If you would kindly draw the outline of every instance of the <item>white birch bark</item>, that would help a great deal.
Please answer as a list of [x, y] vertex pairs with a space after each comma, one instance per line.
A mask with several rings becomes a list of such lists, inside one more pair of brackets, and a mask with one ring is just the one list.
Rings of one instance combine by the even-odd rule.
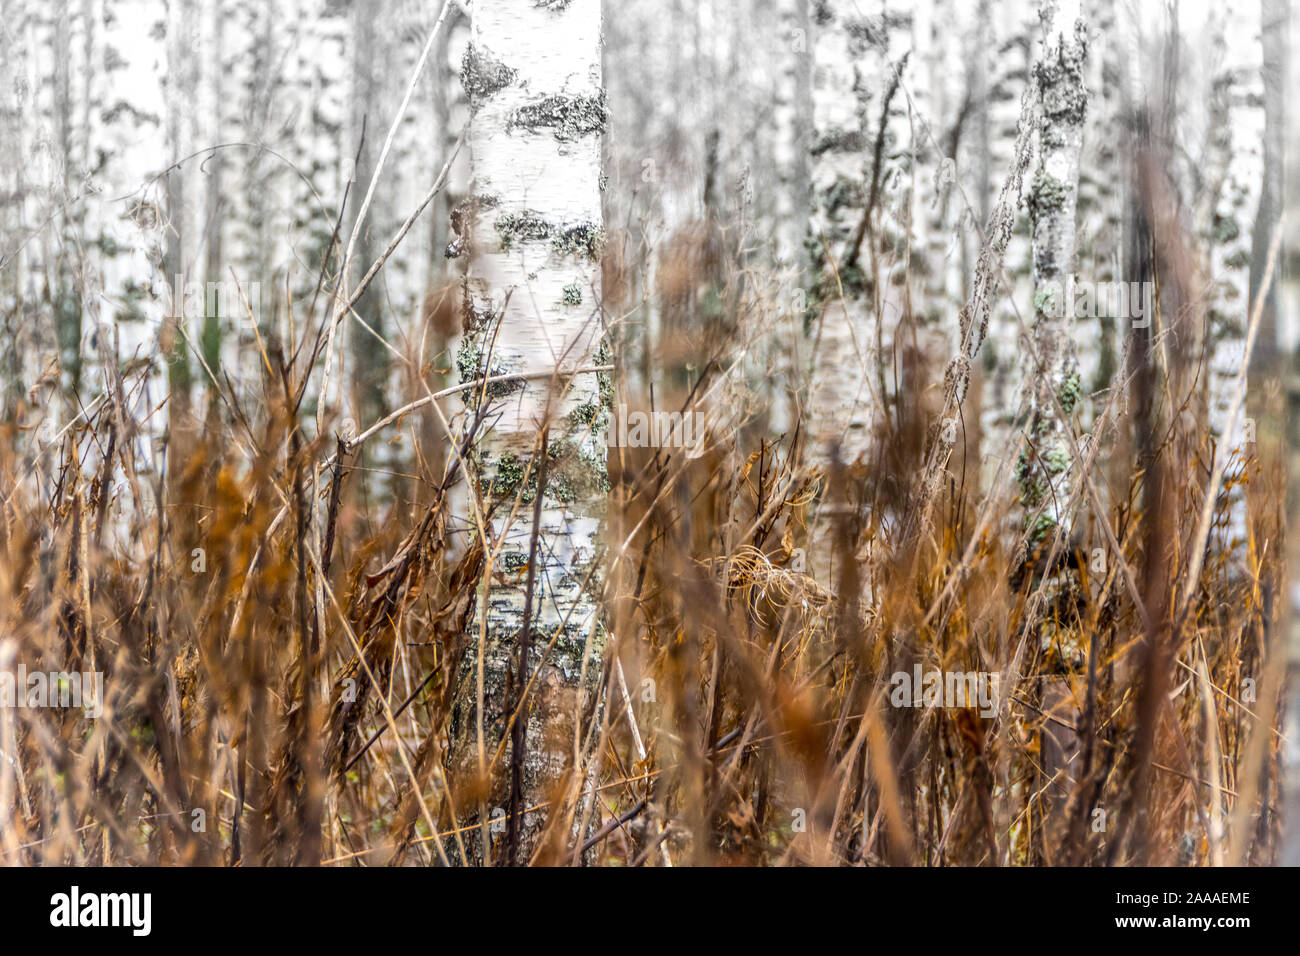
[[1083, 127], [1088, 99], [1085, 83], [1086, 41], [1079, 3], [1045, 0], [1042, 10], [1044, 46], [1034, 74], [1042, 109], [1038, 164], [1029, 196], [1033, 245], [1034, 303], [1032, 397], [1029, 443], [1021, 455], [1018, 473], [1032, 547], [1061, 525], [1068, 535], [1069, 516], [1066, 509], [1073, 465], [1065, 432], [1069, 425], [1057, 411], [1058, 406], [1068, 417], [1079, 400], [1081, 387], [1073, 340], [1073, 304], [1067, 301], [1067, 280], [1073, 268], [1077, 225], [1076, 212]]
[[[1030, 550], [1046, 548], [1058, 531], [1069, 541], [1071, 517], [1069, 501], [1075, 466], [1066, 434], [1082, 392], [1074, 342], [1075, 324], [1069, 280], [1074, 268], [1078, 226], [1077, 213], [1083, 134], [1088, 104], [1087, 73], [1087, 36], [1079, 0], [1044, 0], [1040, 12], [1043, 43], [1032, 74], [1041, 106], [1038, 164], [1028, 198], [1032, 235], [1034, 295], [1029, 433], [1017, 467]], [[1068, 682], [1052, 675], [1080, 667], [1086, 658], [1081, 636], [1072, 625], [1069, 606], [1078, 582], [1071, 568], [1038, 566], [1044, 576], [1038, 585], [1049, 602], [1063, 604], [1057, 612], [1047, 615], [1038, 630], [1046, 673], [1038, 689], [1043, 713], [1047, 716], [1041, 731], [1041, 766], [1048, 783], [1048, 854], [1055, 852], [1066, 794], [1070, 792], [1079, 735], [1063, 728], [1078, 724], [1078, 714]]]
[[768, 397], [772, 403], [769, 425], [773, 431], [789, 434], [795, 422], [795, 407], [789, 396], [804, 383], [802, 328], [805, 320], [807, 288], [807, 245], [811, 207], [810, 153], [812, 126], [812, 44], [809, 0], [776, 0], [774, 7], [777, 41], [774, 47], [782, 67], [775, 84], [773, 111], [773, 241], [772, 260], [776, 277], [777, 315], [774, 334], [767, 342], [768, 358], [764, 365], [783, 385], [769, 391]]
[[194, 0], [168, 0], [166, 25], [166, 68], [164, 92], [166, 158], [172, 165], [163, 180], [165, 216], [167, 223], [163, 276], [169, 287], [167, 316], [163, 331], [163, 352], [169, 366], [169, 419], [174, 431], [192, 428], [195, 423], [191, 411], [196, 371], [202, 367], [192, 355], [189, 343], [201, 340], [191, 328], [185, 293], [185, 283], [202, 281], [197, 269], [201, 232], [198, 182], [193, 163], [181, 162], [195, 149], [198, 115], [194, 107], [198, 86], [200, 28], [198, 20], [199, 4]]
[[973, 31], [975, 11], [949, 0], [918, 4], [914, 28], [916, 48], [926, 53], [916, 87], [925, 91], [924, 99], [916, 99], [919, 115], [912, 120], [913, 153], [924, 160], [916, 173], [918, 217], [925, 225], [924, 245], [917, 248], [925, 263], [925, 301], [918, 317], [937, 350], [930, 358], [941, 363], [953, 350], [957, 326], [956, 315], [965, 300], [962, 255], [966, 210], [957, 187], [965, 171], [961, 146], [971, 134], [972, 93], [970, 69], [964, 64], [962, 39]]
[[[539, 802], [573, 759], [574, 737], [601, 669], [603, 636], [596, 598], [599, 574], [588, 575], [597, 559], [606, 491], [607, 380], [595, 373], [566, 374], [598, 362], [602, 348], [600, 252], [604, 234], [601, 212], [601, 136], [607, 124], [600, 61], [601, 21], [599, 0], [523, 4], [510, 0], [478, 0], [462, 74], [473, 108], [469, 138], [475, 195], [458, 210], [459, 239], [470, 257], [465, 306], [466, 334], [457, 356], [463, 378], [509, 373], [532, 377], [487, 387], [488, 424], [474, 451], [473, 476], [486, 503], [499, 505], [491, 519], [491, 537], [500, 550], [474, 624], [477, 639], [484, 637], [484, 713], [477, 714], [475, 654], [467, 655], [453, 718], [453, 765], [476, 768], [476, 722], [481, 719], [489, 757], [505, 731], [508, 678], [525, 620], [526, 587], [542, 428], [550, 428], [537, 543], [529, 673], [538, 675], [526, 719], [525, 806]], [[525, 847], [537, 838], [545, 815], [534, 811], [523, 820]], [[509, 519], [516, 495], [524, 502]]]
[[113, 237], [119, 254], [105, 260], [103, 288], [111, 311], [118, 359], [127, 371], [124, 377], [129, 412], [136, 424], [133, 447], [139, 472], [161, 474], [166, 466], [163, 438], [166, 432], [168, 386], [165, 359], [160, 348], [161, 332], [170, 303], [167, 277], [163, 267], [166, 225], [163, 187], [156, 177], [165, 163], [163, 120], [165, 109], [162, 82], [167, 66], [165, 5], [160, 1], [140, 4], [114, 4], [113, 16], [105, 18], [105, 46], [117, 52], [123, 67], [109, 82], [109, 105], [103, 119], [103, 148], [110, 158], [103, 199], [131, 195], [122, 209], [106, 210], [105, 230]]
[[808, 148], [811, 125], [811, 45], [809, 11], [809, 0], [775, 0], [777, 35], [776, 49], [780, 54], [781, 71], [777, 79], [773, 108], [773, 138], [776, 193], [774, 208], [775, 228], [775, 255], [778, 262], [802, 265], [808, 218], [810, 189]]
[[[1127, 69], [1122, 31], [1127, 30], [1116, 0], [1084, 0], [1084, 17], [1090, 28], [1090, 43], [1086, 82], [1091, 93], [1085, 127], [1080, 177], [1075, 271], [1081, 281], [1100, 284], [1118, 282], [1121, 272], [1124, 212], [1122, 136], [1127, 120], [1123, 81]], [[1091, 396], [1105, 393], [1112, 387], [1118, 365], [1120, 336], [1128, 329], [1128, 316], [1099, 314], [1076, 316], [1076, 352], [1084, 399], [1079, 406], [1082, 427], [1089, 427], [1097, 410]]]
[[[809, 433], [813, 460], [829, 461], [833, 453], [848, 464], [865, 457], [871, 446], [871, 429], [891, 386], [882, 373], [882, 361], [890, 352], [892, 323], [885, 311], [886, 264], [881, 265], [881, 275], [873, 276], [873, 249], [884, 229], [899, 236], [898, 192], [901, 175], [896, 163], [899, 128], [897, 120], [903, 97], [894, 84], [898, 47], [894, 37], [908, 21], [897, 10], [876, 8], [875, 15], [859, 16], [856, 5], [819, 0], [812, 9], [814, 133], [812, 151], [811, 295]], [[887, 99], [891, 116], [886, 118], [879, 170], [875, 168], [874, 152]], [[863, 238], [864, 220], [875, 184], [870, 238]]]
[[1224, 484], [1226, 501], [1221, 519], [1223, 544], [1230, 549], [1243, 545], [1247, 535], [1244, 477], [1249, 435], [1243, 430], [1231, 435], [1227, 431], [1229, 411], [1246, 363], [1245, 336], [1250, 306], [1250, 273], [1252, 261], [1252, 226], [1259, 204], [1264, 172], [1263, 152], [1265, 119], [1263, 97], [1262, 53], [1259, 18], [1234, 9], [1223, 11], [1223, 60], [1216, 75], [1217, 108], [1223, 125], [1216, 145], [1222, 150], [1223, 179], [1215, 193], [1208, 240], [1211, 289], [1207, 336], [1209, 429], [1218, 453], [1230, 456]]
[[[1003, 457], [1014, 456], [1013, 431], [1027, 404], [1025, 352], [1015, 303], [1021, 303], [1020, 315], [1026, 315], [1033, 296], [1032, 254], [1027, 217], [1020, 217], [1006, 249], [1000, 293], [993, 298], [982, 365], [981, 424], [981, 487], [989, 488]], [[1005, 3], [986, 2], [981, 5], [981, 35], [986, 39], [974, 54], [984, 59], [982, 67], [990, 81], [984, 121], [987, 147], [979, 180], [985, 205], [981, 210], [981, 229], [987, 221], [1001, 172], [1014, 166], [1021, 97], [1029, 83], [1035, 51], [1036, 18], [1030, 4], [1016, 1]]]
[[300, 295], [309, 298], [316, 285], [340, 203], [351, 172], [349, 165], [354, 153], [342, 139], [346, 122], [349, 75], [350, 23], [345, 11], [327, 7], [315, 11], [308, 23], [298, 55], [297, 84], [298, 115], [293, 140], [298, 150], [298, 165], [311, 187], [298, 180], [299, 251], [304, 261], [295, 286]]

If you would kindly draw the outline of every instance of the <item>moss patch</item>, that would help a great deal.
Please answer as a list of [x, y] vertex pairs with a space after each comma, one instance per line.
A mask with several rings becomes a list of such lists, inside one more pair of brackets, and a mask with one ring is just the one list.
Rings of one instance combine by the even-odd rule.
[[[547, 479], [546, 496], [553, 501], [566, 504], [595, 498], [608, 494], [610, 487], [605, 459], [590, 445], [562, 439], [550, 443], [547, 448]], [[526, 504], [534, 501], [537, 493], [537, 467], [529, 468], [525, 460], [512, 453], [506, 453], [498, 460], [492, 483], [492, 496], [499, 501], [516, 498]]]
[[1061, 46], [1051, 52], [1034, 66], [1034, 77], [1038, 87], [1048, 125], [1057, 124], [1082, 125], [1086, 114], [1087, 100], [1087, 87], [1083, 77], [1086, 58], [1086, 33], [1079, 27], [1072, 38], [1061, 37]]
[[1036, 516], [1032, 516], [1027, 519], [1028, 540], [1031, 547], [1037, 547], [1044, 543], [1054, 531], [1057, 525], [1056, 520], [1050, 515], [1044, 513]]
[[600, 224], [592, 222], [585, 222], [565, 226], [552, 237], [552, 250], [559, 255], [571, 255], [593, 261], [599, 261], [605, 240], [605, 230]]
[[494, 227], [500, 240], [502, 253], [509, 251], [515, 241], [544, 240], [551, 237], [554, 230], [551, 224], [538, 214], [526, 211], [518, 214], [502, 214], [495, 220]]
[[1072, 413], [1080, 398], [1082, 382], [1080, 374], [1076, 371], [1071, 371], [1062, 384], [1058, 392], [1058, 399], [1065, 414], [1068, 415]]
[[1040, 165], [1036, 170], [1028, 200], [1029, 209], [1032, 220], [1036, 223], [1062, 209], [1068, 197], [1068, 187], [1049, 173]]
[[888, 13], [872, 17], [850, 17], [843, 22], [850, 41], [850, 52], [856, 56], [860, 56], [872, 49], [887, 51], [891, 31], [898, 29], [909, 27], [911, 23], [911, 15]]
[[516, 72], [478, 48], [475, 44], [469, 43], [463, 56], [460, 78], [472, 106], [476, 107], [489, 97], [514, 81]]
[[526, 465], [520, 458], [512, 453], [506, 453], [498, 460], [496, 473], [492, 481], [492, 490], [494, 495], [501, 499], [513, 497], [520, 485], [524, 480], [526, 472]]
[[[597, 372], [598, 395], [601, 405], [608, 410], [613, 410], [615, 392], [610, 372]], [[607, 339], [602, 339], [596, 354], [594, 363], [598, 366], [612, 365], [612, 353]]]
[[827, 153], [856, 153], [864, 151], [867, 147], [867, 139], [859, 129], [849, 128], [845, 129], [827, 129], [816, 134], [809, 152], [814, 157]]
[[1222, 245], [1237, 239], [1240, 235], [1240, 228], [1235, 218], [1217, 213], [1213, 217], [1211, 230], [1212, 238], [1215, 243]]
[[581, 432], [589, 430], [595, 430], [602, 408], [598, 402], [588, 402], [574, 408], [569, 414], [568, 419], [571, 426], [575, 432]]
[[595, 96], [577, 96], [551, 95], [525, 105], [514, 111], [507, 124], [507, 132], [519, 128], [532, 132], [548, 128], [559, 142], [569, 142], [587, 135], [603, 133], [608, 123], [608, 115], [604, 90]]
[[1020, 490], [1022, 503], [1028, 508], [1035, 508], [1041, 505], [1046, 498], [1049, 489], [1045, 481], [1037, 472], [1033, 458], [1033, 453], [1028, 449], [1023, 449], [1019, 457], [1016, 472], [1017, 482]]
[[[461, 385], [482, 378], [499, 376], [509, 374], [509, 369], [500, 364], [494, 364], [490, 372], [482, 368], [483, 357], [480, 345], [474, 337], [466, 336], [462, 340], [457, 352], [455, 361]], [[489, 382], [484, 388], [489, 397], [500, 398], [523, 389], [525, 383], [521, 380]], [[465, 389], [461, 394], [466, 404], [473, 406], [481, 389]]]
[[603, 456], [586, 445], [564, 440], [553, 442], [548, 446], [549, 468], [547, 491], [549, 496], [560, 502], [570, 503], [607, 494], [610, 490], [606, 463]]

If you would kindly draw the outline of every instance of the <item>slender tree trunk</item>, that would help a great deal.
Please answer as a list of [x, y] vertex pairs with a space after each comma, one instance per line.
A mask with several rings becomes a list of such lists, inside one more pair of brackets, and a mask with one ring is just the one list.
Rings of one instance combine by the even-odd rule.
[[809, 161], [809, 108], [811, 104], [811, 49], [809, 0], [776, 0], [779, 40], [775, 48], [780, 51], [782, 68], [778, 78], [773, 114], [777, 193], [774, 209], [776, 232], [776, 258], [783, 263], [802, 263], [810, 198]]
[[[1268, 229], [1267, 197], [1260, 195], [1265, 178], [1264, 148], [1265, 128], [1263, 58], [1258, 19], [1235, 9], [1225, 9], [1222, 15], [1223, 33], [1222, 61], [1215, 85], [1217, 143], [1222, 152], [1222, 173], [1209, 226], [1209, 265], [1212, 287], [1206, 339], [1209, 427], [1218, 453], [1230, 456], [1223, 491], [1225, 500], [1220, 543], [1230, 553], [1243, 547], [1247, 534], [1246, 523], [1245, 474], [1250, 434], [1227, 434], [1228, 414], [1246, 360], [1245, 339], [1252, 292], [1259, 280], [1271, 235], [1259, 240], [1253, 236], [1252, 224]], [[1262, 209], [1266, 214], [1262, 220], [1255, 217]], [[1261, 347], [1272, 337], [1261, 337]]]
[[[190, 419], [191, 389], [195, 364], [190, 357], [190, 348], [180, 328], [186, 325], [185, 283], [191, 281], [186, 253], [191, 246], [186, 167], [182, 164], [168, 171], [165, 180], [165, 207], [170, 227], [167, 231], [163, 273], [171, 294], [167, 296], [169, 310], [163, 326], [163, 352], [168, 365], [170, 439], [173, 446], [186, 446], [193, 431]], [[190, 135], [194, 87], [192, 70], [195, 59], [189, 33], [195, 10], [190, 0], [170, 0], [167, 12], [167, 71], [164, 96], [166, 115], [166, 154], [172, 163], [180, 162], [191, 150], [192, 140]]]
[[[1021, 411], [1026, 367], [1018, 318], [1013, 303], [1027, 300], [1032, 286], [1030, 242], [1025, 230], [1017, 228], [1007, 239], [1003, 274], [1009, 287], [991, 301], [987, 340], [981, 365], [983, 377], [981, 415], [981, 486], [988, 488], [1003, 458], [1015, 455], [1013, 435]], [[1032, 68], [1034, 48], [1028, 3], [995, 4], [987, 0], [981, 4], [981, 42], [973, 54], [983, 60], [988, 77], [988, 97], [983, 109], [984, 145], [975, 159], [981, 168], [977, 178], [981, 196], [980, 227], [986, 226], [997, 193], [1000, 170], [1014, 167], [1021, 99]], [[979, 261], [978, 236], [972, 260]], [[995, 20], [992, 14], [995, 8], [1003, 12]]]
[[1073, 268], [1077, 226], [1076, 215], [1082, 135], [1087, 99], [1084, 77], [1086, 42], [1078, 2], [1046, 0], [1043, 7], [1044, 47], [1034, 73], [1042, 106], [1039, 159], [1029, 197], [1033, 242], [1034, 292], [1034, 358], [1030, 445], [1021, 456], [1021, 495], [1028, 511], [1030, 546], [1041, 544], [1060, 525], [1068, 535], [1067, 492], [1073, 466], [1065, 433], [1068, 423], [1059, 413], [1071, 414], [1080, 395], [1080, 382], [1073, 342], [1073, 308], [1067, 285]]
[[[204, 204], [204, 283], [221, 283], [225, 248], [224, 240], [227, 211], [225, 189], [228, 155], [218, 150], [207, 161], [206, 193]], [[221, 60], [228, 0], [207, 0], [210, 5], [210, 24], [212, 41], [219, 62], [205, 66], [204, 94], [211, 119], [209, 130], [215, 145], [224, 142], [233, 127], [226, 117], [225, 81], [225, 65]], [[208, 369], [219, 376], [222, 332], [220, 315], [223, 307], [230, 308], [231, 304], [211, 299], [205, 294], [199, 343], [201, 355]], [[218, 385], [205, 375], [210, 405], [215, 405]]]
[[[485, 415], [486, 427], [473, 452], [472, 474], [483, 504], [490, 510], [487, 547], [500, 549], [486, 578], [453, 714], [451, 765], [460, 773], [484, 776], [480, 819], [507, 817], [501, 850], [506, 861], [525, 862], [559, 807], [524, 812], [554, 797], [557, 784], [577, 767], [602, 668], [603, 633], [597, 601], [599, 540], [608, 485], [604, 452], [610, 383], [604, 374], [577, 371], [601, 360], [601, 139], [607, 120], [602, 84], [600, 0], [520, 4], [511, 0], [478, 0], [461, 76], [473, 109], [469, 136], [474, 195], [452, 218], [470, 260], [465, 299], [465, 333], [457, 362], [464, 379], [505, 373], [531, 376], [466, 393], [471, 408]], [[499, 764], [491, 761], [516, 709], [525, 733], [514, 736]]]
[[864, 18], [841, 5], [822, 2], [813, 8], [813, 121], [812, 170], [813, 216], [809, 241], [811, 288], [809, 297], [812, 379], [809, 401], [809, 439], [814, 460], [854, 462], [868, 453], [873, 412], [883, 401], [876, 372], [882, 359], [870, 318], [879, 314], [872, 304], [879, 293], [872, 269], [873, 239], [865, 234], [880, 218], [881, 193], [886, 184], [885, 157], [893, 153], [887, 114], [899, 92], [890, 71], [888, 34], [894, 22], [888, 13]]
[[1029, 196], [1033, 246], [1034, 312], [1030, 432], [1018, 469], [1030, 549], [1051, 609], [1040, 631], [1041, 649], [1049, 669], [1040, 692], [1043, 712], [1042, 766], [1050, 782], [1045, 802], [1051, 814], [1045, 843], [1050, 857], [1061, 832], [1061, 814], [1076, 768], [1072, 767], [1079, 745], [1079, 736], [1068, 728], [1077, 725], [1079, 712], [1067, 681], [1050, 675], [1081, 668], [1087, 653], [1080, 643], [1072, 606], [1077, 577], [1064, 562], [1054, 568], [1044, 565], [1045, 554], [1058, 530], [1069, 544], [1071, 517], [1068, 504], [1075, 469], [1066, 432], [1082, 391], [1073, 342], [1074, 321], [1069, 279], [1074, 269], [1080, 160], [1088, 96], [1086, 85], [1086, 33], [1078, 0], [1045, 0], [1042, 8], [1043, 48], [1033, 73], [1041, 105], [1038, 164]]

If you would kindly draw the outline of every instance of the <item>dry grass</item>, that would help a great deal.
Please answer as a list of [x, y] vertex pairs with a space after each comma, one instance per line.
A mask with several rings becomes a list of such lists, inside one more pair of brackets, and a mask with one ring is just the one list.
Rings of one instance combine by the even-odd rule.
[[[787, 362], [766, 368], [762, 391], [737, 356], [754, 355], [788, 300], [780, 278], [762, 273], [738, 236], [700, 224], [675, 237], [656, 278], [666, 335], [650, 365], [677, 370], [667, 393], [625, 396], [635, 403], [702, 410], [710, 424], [706, 454], [691, 460], [679, 449], [613, 449], [604, 588], [610, 644], [601, 683], [604, 705], [583, 716], [581, 757], [542, 807], [547, 834], [532, 862], [635, 865], [842, 863], [947, 865], [1271, 863], [1277, 853], [1280, 546], [1282, 479], [1274, 431], [1280, 397], [1262, 388], [1260, 441], [1243, 477], [1251, 508], [1249, 541], [1235, 550], [1214, 536], [1186, 617], [1175, 616], [1213, 458], [1196, 413], [1196, 355], [1158, 382], [1132, 364], [1118, 388], [1096, 397], [1095, 457], [1068, 489], [1080, 515], [1074, 538], [1026, 547], [1010, 475], [994, 490], [980, 489], [977, 415], [969, 415], [934, 501], [917, 484], [938, 429], [933, 387], [902, 388], [877, 431], [871, 460], [841, 465], [808, 447], [798, 418], [780, 435], [766, 425], [772, 395], [801, 389]], [[270, 341], [256, 404], [212, 393], [206, 426], [170, 434], [170, 475], [137, 462], [124, 378], [30, 470], [25, 433], [11, 425], [0, 448], [4, 511], [0, 526], [0, 659], [36, 670], [102, 670], [107, 698], [99, 720], [72, 710], [6, 709], [0, 719], [0, 852], [8, 864], [412, 864], [475, 859], [486, 783], [445, 759], [457, 672], [476, 639], [468, 624], [487, 559], [468, 532], [459, 462], [479, 425], [448, 398], [449, 431], [426, 403], [353, 445], [304, 438], [297, 398], [306, 376]], [[891, 707], [890, 676], [916, 667], [1001, 674], [1001, 706], [992, 718], [973, 707]], [[430, 296], [428, 348], [397, 407], [424, 397], [424, 372], [448, 364], [446, 296]], [[635, 263], [608, 262], [606, 311], [614, 326], [634, 312]], [[908, 383], [941, 383], [944, 358], [911, 348], [897, 357]], [[381, 471], [364, 449], [401, 439]]]

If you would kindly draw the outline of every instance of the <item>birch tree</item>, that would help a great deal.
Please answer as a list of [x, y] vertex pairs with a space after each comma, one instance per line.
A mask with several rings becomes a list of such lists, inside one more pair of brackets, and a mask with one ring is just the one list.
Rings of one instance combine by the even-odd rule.
[[[1246, 537], [1245, 469], [1250, 435], [1228, 433], [1228, 414], [1246, 362], [1245, 342], [1252, 287], [1252, 271], [1261, 265], [1252, 254], [1252, 226], [1260, 201], [1265, 172], [1263, 155], [1265, 130], [1263, 59], [1258, 17], [1245, 16], [1238, 10], [1224, 9], [1219, 18], [1222, 23], [1221, 64], [1214, 83], [1213, 120], [1216, 125], [1216, 173], [1212, 188], [1213, 209], [1207, 237], [1211, 289], [1206, 338], [1209, 427], [1217, 454], [1228, 455], [1221, 540], [1228, 550], [1243, 545]], [[1255, 252], [1262, 259], [1270, 240], [1267, 236]]]
[[[453, 252], [469, 256], [464, 308], [465, 333], [456, 361], [464, 380], [508, 374], [526, 378], [499, 381], [468, 392], [468, 403], [486, 424], [473, 452], [472, 475], [487, 513], [484, 544], [494, 558], [484, 581], [474, 624], [476, 649], [467, 654], [453, 715], [451, 764], [459, 770], [491, 777], [490, 795], [478, 809], [486, 837], [492, 808], [507, 810], [506, 858], [524, 861], [541, 834], [547, 814], [523, 809], [546, 801], [566, 770], [573, 772], [602, 664], [603, 633], [597, 604], [599, 538], [608, 483], [604, 458], [610, 381], [590, 368], [601, 359], [601, 137], [607, 122], [601, 71], [600, 0], [573, 0], [522, 5], [512, 0], [479, 0], [475, 5], [461, 77], [473, 110], [469, 135], [474, 195], [453, 213]], [[514, 711], [520, 714], [500, 764], [492, 761]]]
[[165, 281], [171, 284], [170, 308], [163, 330], [164, 353], [167, 359], [170, 396], [169, 415], [173, 436], [188, 430], [192, 384], [197, 364], [190, 358], [184, 283], [190, 279], [190, 265], [196, 258], [198, 229], [195, 220], [194, 177], [181, 160], [193, 151], [196, 117], [193, 108], [197, 91], [198, 58], [195, 49], [197, 4], [190, 0], [171, 0], [167, 6], [166, 33], [167, 68], [164, 83], [165, 135], [167, 154], [173, 164], [163, 177], [165, 206], [168, 223], [163, 270]]
[[1028, 199], [1032, 227], [1034, 294], [1032, 396], [1029, 441], [1021, 456], [1019, 471], [1022, 499], [1027, 510], [1031, 545], [1040, 543], [1060, 525], [1068, 535], [1067, 492], [1073, 465], [1065, 433], [1069, 417], [1080, 397], [1080, 381], [1073, 341], [1073, 303], [1067, 300], [1067, 280], [1073, 268], [1077, 226], [1076, 217], [1083, 124], [1088, 100], [1084, 79], [1086, 39], [1078, 2], [1071, 0], [1046, 0], [1043, 6], [1043, 49], [1033, 75], [1042, 107], [1038, 162]]
[[778, 261], [802, 265], [802, 252], [809, 204], [809, 112], [811, 93], [809, 0], [775, 0], [775, 9], [782, 67], [775, 84], [773, 109], [775, 180], [775, 250]]
[[879, 318], [880, 276], [873, 272], [885, 192], [893, 188], [899, 129], [889, 118], [900, 109], [900, 63], [891, 58], [891, 35], [907, 24], [901, 12], [886, 7], [873, 16], [860, 16], [852, 6], [824, 1], [813, 4], [813, 118], [812, 173], [813, 209], [809, 240], [811, 285], [810, 296], [813, 379], [809, 398], [810, 436], [815, 459], [828, 460], [835, 448], [841, 461], [852, 463], [868, 453], [873, 416], [884, 401], [887, 387], [877, 373], [888, 346]]
[[[803, 347], [801, 331], [805, 318], [807, 275], [806, 239], [811, 203], [810, 152], [812, 126], [812, 68], [810, 0], [775, 0], [774, 9], [779, 56], [782, 67], [774, 82], [772, 118], [774, 217], [772, 258], [779, 275], [780, 311], [773, 340], [768, 343], [769, 367], [778, 368], [791, 384], [803, 381]], [[788, 433], [794, 421], [793, 402], [781, 391], [771, 396], [773, 405], [770, 421], [773, 429]]]
[[[1069, 500], [1075, 467], [1067, 434], [1081, 394], [1081, 379], [1074, 350], [1074, 305], [1069, 292], [1075, 254], [1080, 161], [1087, 104], [1086, 71], [1086, 34], [1078, 1], [1045, 0], [1042, 9], [1043, 46], [1033, 76], [1040, 102], [1039, 158], [1028, 198], [1032, 233], [1034, 294], [1029, 434], [1020, 455], [1018, 474], [1030, 549], [1047, 548], [1057, 533], [1070, 540]], [[1077, 735], [1061, 727], [1078, 724], [1068, 683], [1049, 677], [1042, 686], [1042, 711], [1047, 715], [1042, 734], [1042, 767], [1050, 783], [1047, 805], [1060, 812], [1079, 741]], [[1044, 568], [1042, 586], [1052, 609], [1040, 626], [1039, 640], [1050, 673], [1080, 666], [1085, 656], [1071, 606], [1075, 585], [1074, 573], [1065, 568]]]
[[[1090, 98], [1086, 121], [1079, 187], [1076, 270], [1085, 280], [1108, 284], [1119, 280], [1123, 222], [1123, 169], [1119, 135], [1127, 120], [1123, 94], [1127, 52], [1121, 38], [1126, 27], [1116, 0], [1086, 0], [1083, 13], [1091, 31], [1087, 76]], [[1106, 394], [1112, 386], [1118, 363], [1117, 324], [1126, 320], [1124, 316], [1108, 315], [1099, 311], [1097, 316], [1079, 316], [1077, 334], [1079, 370], [1084, 394]], [[1091, 421], [1096, 409], [1090, 401], [1079, 406], [1085, 421]]]
[[[991, 17], [995, 5], [988, 0], [981, 3], [980, 42], [974, 55], [983, 61], [979, 69], [987, 76], [988, 98], [981, 106], [975, 130], [980, 139], [976, 161], [980, 166], [976, 176], [981, 223], [987, 222], [997, 188], [998, 171], [1014, 167], [1021, 96], [1030, 77], [1035, 53], [1030, 6], [1015, 0], [997, 5], [1003, 14], [996, 21]], [[1026, 370], [1016, 305], [1032, 297], [1032, 246], [1022, 216], [1007, 242], [1002, 293], [991, 302], [987, 343], [981, 363], [981, 407], [982, 485], [989, 486], [1002, 457], [1015, 454], [1012, 436], [1023, 407], [1022, 401]]]

